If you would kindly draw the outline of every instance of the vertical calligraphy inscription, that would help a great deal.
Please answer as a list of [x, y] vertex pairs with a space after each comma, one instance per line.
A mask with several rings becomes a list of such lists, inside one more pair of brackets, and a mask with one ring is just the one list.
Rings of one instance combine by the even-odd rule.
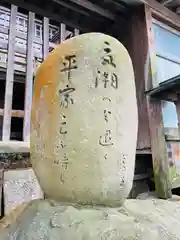
[[100, 84], [104, 84], [103, 85], [104, 88], [108, 88], [108, 86], [110, 86], [115, 89], [119, 88], [118, 87], [118, 78], [116, 74], [115, 73], [107, 72], [101, 72], [98, 68], [97, 73], [97, 75], [95, 79], [95, 88], [97, 88]]
[[107, 110], [104, 110], [104, 119], [107, 123], [108, 122], [109, 118], [111, 114], [111, 111]]
[[68, 166], [69, 163], [67, 154], [65, 153], [64, 152], [62, 163], [62, 167], [66, 168], [64, 169], [67, 170]]
[[[99, 143], [100, 145], [104, 147], [107, 146], [112, 146], [114, 144], [112, 140], [111, 131], [110, 129], [106, 129], [106, 131], [104, 135], [105, 136], [100, 136]], [[104, 109], [104, 116], [105, 124], [108, 124], [109, 123], [109, 119], [111, 116], [112, 112], [108, 109]], [[111, 103], [111, 99], [107, 97], [103, 97], [103, 101], [108, 101], [106, 102]], [[106, 152], [104, 155], [104, 159], [107, 160], [108, 156]]]
[[61, 123], [60, 130], [60, 134], [64, 134], [62, 135], [67, 134], [67, 131], [65, 127], [66, 125], [66, 116], [64, 115], [62, 116], [63, 120]]
[[108, 88], [110, 86], [115, 89], [119, 88], [118, 87], [118, 77], [114, 71], [116, 68], [116, 63], [115, 65], [114, 59], [111, 48], [110, 47], [110, 43], [106, 41], [104, 42], [103, 55], [101, 58], [101, 63], [104, 67], [108, 65], [113, 68], [108, 72], [106, 71], [102, 71], [99, 69], [97, 69], [97, 75], [95, 79], [95, 88], [97, 88], [102, 83], [104, 88]]
[[111, 134], [111, 130], [107, 129], [104, 135], [105, 136], [100, 136], [99, 143], [101, 146], [112, 146], [113, 144]]
[[63, 89], [61, 89], [59, 90], [60, 102], [60, 107], [65, 108], [69, 108], [67, 107], [71, 104], [74, 104], [74, 99], [72, 97], [71, 93], [75, 91], [75, 88], [71, 87], [68, 86], [70, 85], [65, 85], [67, 86]]
[[[78, 69], [76, 57], [76, 55], [71, 54], [73, 55], [68, 55], [64, 56], [60, 70], [60, 72], [63, 72], [68, 74], [64, 76], [68, 78], [66, 79], [64, 79], [68, 82], [64, 88], [59, 89], [60, 104], [60, 108], [64, 109], [68, 109], [70, 106], [74, 105], [73, 92], [75, 92], [75, 88], [73, 87], [72, 86], [71, 80], [73, 75], [73, 71], [77, 69]], [[65, 136], [68, 134], [67, 121], [67, 117], [65, 113], [63, 113], [62, 116], [62, 120], [60, 123], [60, 127], [59, 131], [60, 135]], [[61, 164], [63, 169], [65, 170], [69, 170], [68, 169], [69, 162], [68, 155], [66, 152], [63, 152], [63, 155], [60, 160], [56, 161], [56, 164]], [[64, 151], [66, 150], [66, 143], [65, 145], [62, 139], [59, 144], [59, 145], [62, 149]], [[60, 180], [63, 184], [64, 183], [64, 172], [60, 174]]]
[[104, 49], [104, 54], [102, 58], [102, 65], [106, 65], [108, 64], [115, 68], [116, 68], [116, 64], [114, 62], [114, 58], [112, 54], [112, 51], [110, 47], [110, 43], [106, 41], [104, 43], [104, 47], [103, 51]]
[[77, 65], [76, 55], [68, 55], [64, 57], [63, 62], [63, 68], [59, 71], [63, 72], [67, 72], [67, 78], [69, 82], [72, 76], [72, 70], [74, 70], [78, 68]]
[[120, 178], [120, 186], [123, 186], [125, 181], [125, 177], [126, 173], [125, 175], [127, 169], [126, 168], [126, 163], [128, 158], [127, 154], [121, 154], [120, 159], [120, 167], [121, 171]]
[[[103, 54], [101, 58], [101, 63], [102, 67], [101, 71], [98, 67], [97, 72], [97, 74], [95, 78], [95, 88], [97, 88], [101, 86], [105, 89], [112, 88], [116, 90], [117, 88], [118, 90], [118, 77], [116, 73], [114, 71], [116, 68], [116, 63], [115, 63], [110, 44], [108, 41], [104, 41], [103, 52]], [[112, 138], [112, 133], [109, 124], [109, 118], [112, 117], [112, 111], [105, 107], [104, 112], [104, 120], [107, 127], [103, 136], [102, 134], [99, 139], [99, 145], [103, 146], [104, 147], [113, 146], [114, 144]], [[103, 97], [103, 101], [111, 103], [111, 99], [108, 97]], [[104, 155], [104, 159], [107, 160], [108, 156], [106, 152]], [[105, 69], [104, 71], [104, 67], [109, 67]]]
[[60, 147], [63, 148], [67, 147], [66, 146], [66, 143], [65, 145], [61, 139], [60, 143]]

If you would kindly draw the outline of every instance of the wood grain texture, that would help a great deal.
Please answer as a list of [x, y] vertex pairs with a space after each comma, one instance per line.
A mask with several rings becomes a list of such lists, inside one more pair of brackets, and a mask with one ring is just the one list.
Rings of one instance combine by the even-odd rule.
[[[162, 114], [162, 108], [161, 101], [151, 98], [147, 95], [147, 106], [149, 122], [149, 126], [151, 139], [151, 145], [153, 161], [154, 177], [157, 194], [159, 198], [167, 199], [172, 197], [171, 188], [171, 181], [169, 173], [169, 168], [168, 157], [165, 138], [163, 123]], [[147, 33], [149, 41], [149, 54], [148, 69], [147, 88], [153, 85], [153, 82], [156, 77], [156, 69], [154, 69], [155, 66], [153, 60], [152, 61], [153, 53], [150, 52], [153, 51], [153, 47], [154, 41], [153, 43], [152, 24], [152, 17], [150, 7], [149, 9], [147, 5], [145, 8], [146, 15]]]
[[0, 169], [0, 219], [2, 216], [2, 212], [3, 214], [2, 208], [2, 204], [3, 190], [4, 176], [4, 170], [2, 169]]
[[25, 92], [25, 106], [24, 117], [23, 136], [23, 140], [25, 141], [29, 141], [30, 129], [30, 117], [32, 100], [33, 90], [33, 75], [34, 71], [33, 62], [34, 58], [33, 53], [33, 48], [34, 30], [34, 26], [35, 14], [31, 12], [29, 12], [28, 25], [28, 30], [27, 49], [27, 68], [26, 73]]
[[2, 140], [5, 141], [10, 139], [11, 119], [12, 99], [13, 94], [14, 72], [14, 61], [15, 47], [16, 27], [16, 20], [17, 10], [17, 6], [13, 5], [12, 5], [11, 9], [10, 26], [9, 37], [8, 52], [7, 71], [6, 78], [5, 97], [4, 113], [3, 122], [3, 131]]
[[[24, 111], [22, 110], [11, 110], [10, 112], [10, 116], [13, 117], [23, 118], [24, 116]], [[5, 113], [4, 109], [0, 109], [0, 116], [4, 116], [4, 111]]]
[[148, 99], [148, 109], [149, 119], [150, 129], [151, 139], [152, 153], [153, 161], [154, 177], [156, 189], [159, 198], [167, 199], [172, 197], [171, 189], [171, 181], [169, 173], [169, 168], [168, 157], [165, 138], [162, 117], [162, 109], [161, 102], [157, 100]]
[[[180, 137], [180, 99], [179, 99], [175, 102], [176, 108], [176, 109], [178, 120], [178, 125], [179, 135]], [[179, 139], [180, 141], [180, 138]]]
[[60, 26], [60, 42], [59, 40], [60, 43], [64, 41], [66, 37], [66, 25], [63, 23], [61, 23]]
[[130, 50], [130, 55], [132, 59], [134, 70], [136, 86], [136, 93], [138, 108], [138, 126], [139, 124], [138, 132], [137, 151], [147, 151], [149, 152], [151, 148], [149, 128], [149, 125], [147, 109], [147, 105], [145, 93], [145, 84], [147, 72], [147, 61], [149, 48], [148, 47], [148, 41], [145, 16], [145, 11], [144, 7], [136, 8], [136, 14], [132, 15], [131, 22], [130, 21], [131, 27], [131, 37], [128, 36], [127, 42], [129, 42], [128, 47]]
[[168, 24], [174, 27], [180, 27], [180, 19], [178, 15], [179, 14], [177, 14], [161, 4], [157, 1], [153, 0], [140, 0], [138, 1], [144, 3], [147, 7], [151, 8], [153, 15], [159, 18], [165, 22], [168, 22]]
[[43, 58], [44, 60], [47, 56], [49, 52], [49, 18], [45, 17], [43, 19]]

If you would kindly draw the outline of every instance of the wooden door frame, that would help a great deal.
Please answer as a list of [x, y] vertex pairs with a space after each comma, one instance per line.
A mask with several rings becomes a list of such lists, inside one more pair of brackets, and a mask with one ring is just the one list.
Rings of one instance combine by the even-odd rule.
[[[157, 193], [160, 198], [164, 198], [166, 199], [172, 196], [171, 189], [172, 188], [169, 170], [169, 162], [166, 143], [164, 130], [162, 116], [162, 110], [161, 101], [147, 96], [147, 105], [149, 122], [149, 126], [151, 138], [151, 146], [153, 162], [154, 174], [156, 189]], [[146, 85], [146, 90], [150, 90], [153, 86], [152, 82], [154, 76], [152, 75], [154, 70], [153, 56], [153, 45], [154, 45], [152, 29], [152, 17], [171, 27], [175, 29], [180, 31], [180, 17], [174, 16], [175, 14], [168, 10], [168, 13], [171, 12], [171, 14], [165, 15], [146, 4], [145, 8], [146, 18], [146, 22], [148, 38], [150, 56], [149, 61], [149, 72]], [[177, 115], [180, 111], [180, 102], [178, 101], [176, 104]], [[178, 117], [178, 123], [180, 127], [180, 117]]]

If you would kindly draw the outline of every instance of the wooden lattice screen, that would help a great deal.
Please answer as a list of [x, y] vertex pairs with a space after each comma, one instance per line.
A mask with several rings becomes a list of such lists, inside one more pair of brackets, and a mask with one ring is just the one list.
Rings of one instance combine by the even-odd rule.
[[[5, 90], [1, 95], [4, 95], [3, 100], [3, 106], [5, 107], [0, 108], [0, 115], [3, 120], [1, 125], [2, 137], [0, 144], [0, 146], [6, 146], [8, 149], [11, 139], [11, 126], [12, 118], [20, 118], [23, 120], [22, 135], [21, 141], [19, 141], [19, 145], [14, 144], [20, 148], [24, 146], [28, 146], [30, 130], [30, 113], [33, 91], [33, 79], [38, 66], [46, 57], [49, 51], [53, 49], [57, 43], [60, 43], [68, 38], [79, 34], [79, 29], [71, 29], [63, 23], [58, 23], [58, 26], [53, 26], [50, 23], [51, 19], [41, 16], [42, 21], [38, 20], [34, 13], [30, 12], [26, 15], [19, 12], [17, 6], [11, 4], [11, 10], [0, 6], [0, 17], [1, 15], [0, 24], [0, 72], [4, 72]], [[13, 94], [18, 94], [18, 92], [14, 92], [15, 76], [16, 75], [20, 77], [24, 76], [24, 105], [23, 109], [13, 109]], [[23, 21], [24, 18], [25, 20], [24, 30], [21, 25]], [[40, 34], [40, 39], [36, 34], [36, 29], [38, 34]], [[50, 32], [54, 32], [54, 35], [50, 36]], [[3, 13], [4, 15], [4, 27], [3, 24]], [[40, 32], [38, 32], [40, 28]]]

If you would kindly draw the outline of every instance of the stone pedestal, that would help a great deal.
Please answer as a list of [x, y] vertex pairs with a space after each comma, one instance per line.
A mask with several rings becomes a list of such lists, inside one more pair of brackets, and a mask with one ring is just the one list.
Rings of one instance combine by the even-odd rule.
[[[180, 224], [180, 204], [170, 202], [163, 200], [132, 200], [128, 199], [122, 207], [118, 208], [100, 207], [84, 206], [76, 204], [62, 203], [60, 204], [54, 201], [48, 200], [34, 200], [27, 206], [23, 206], [19, 208], [12, 214], [3, 221], [5, 222], [0, 221], [0, 229], [2, 226], [7, 227], [0, 230], [1, 236], [1, 240], [46, 240], [73, 240], [123, 240], [161, 240], [159, 239], [168, 240], [180, 239], [180, 234], [179, 230]], [[16, 214], [16, 222], [12, 221]]]

